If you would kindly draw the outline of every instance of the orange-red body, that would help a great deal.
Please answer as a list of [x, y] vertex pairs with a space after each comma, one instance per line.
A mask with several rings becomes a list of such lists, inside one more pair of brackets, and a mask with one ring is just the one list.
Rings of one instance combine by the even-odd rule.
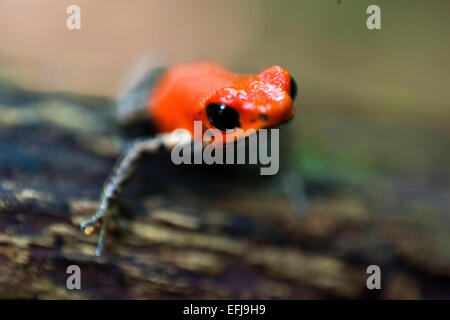
[[244, 75], [231, 73], [218, 64], [209, 62], [198, 62], [194, 63], [176, 66], [167, 70], [155, 87], [148, 104], [148, 110], [159, 132], [170, 132], [179, 128], [187, 129], [193, 135], [194, 120], [200, 120], [203, 124], [203, 130], [215, 127], [208, 120], [205, 108], [210, 103], [226, 104], [238, 112], [240, 121], [240, 127], [245, 130], [250, 129], [258, 129], [278, 125], [292, 118], [294, 113], [293, 102], [290, 95], [291, 85], [291, 78], [289, 72], [282, 68], [277, 66], [270, 67], [257, 75]]

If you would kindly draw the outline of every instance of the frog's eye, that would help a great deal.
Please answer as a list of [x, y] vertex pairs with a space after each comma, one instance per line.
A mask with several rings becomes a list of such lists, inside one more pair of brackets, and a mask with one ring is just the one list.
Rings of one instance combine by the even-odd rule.
[[290, 80], [290, 95], [292, 100], [294, 100], [296, 98], [297, 92], [297, 84], [293, 77], [291, 75]]
[[233, 129], [237, 127], [240, 127], [239, 116], [238, 112], [234, 109], [224, 104], [212, 103], [207, 105], [206, 110], [207, 116], [209, 121], [212, 125], [220, 130], [224, 131], [227, 129]]

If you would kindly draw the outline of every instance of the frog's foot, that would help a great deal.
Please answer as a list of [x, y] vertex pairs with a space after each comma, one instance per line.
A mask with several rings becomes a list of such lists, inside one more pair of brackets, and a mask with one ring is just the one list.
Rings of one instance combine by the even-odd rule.
[[104, 246], [107, 231], [109, 214], [107, 210], [100, 211], [100, 208], [96, 214], [87, 220], [83, 221], [80, 225], [81, 230], [87, 235], [91, 235], [95, 231], [96, 227], [100, 224], [100, 232], [97, 246], [95, 250], [95, 256], [101, 256]]

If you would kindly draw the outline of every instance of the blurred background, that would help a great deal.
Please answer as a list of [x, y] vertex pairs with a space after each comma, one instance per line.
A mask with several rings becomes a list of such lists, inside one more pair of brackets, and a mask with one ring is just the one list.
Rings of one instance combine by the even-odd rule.
[[[133, 1], [43, 0], [39, 1], [1, 0], [0, 5], [0, 119], [0, 173], [2, 177], [0, 211], [0, 255], [6, 257], [0, 265], [8, 276], [0, 280], [1, 297], [68, 298], [163, 298], [182, 297], [205, 298], [410, 298], [415, 299], [450, 298], [450, 90], [448, 1], [378, 1], [334, 0], [312, 1]], [[157, 52], [169, 65], [203, 58], [218, 61], [235, 72], [256, 73], [271, 65], [280, 65], [292, 73], [299, 86], [295, 119], [286, 126], [289, 149], [283, 160], [303, 179], [310, 210], [297, 216], [283, 195], [262, 196], [256, 191], [209, 201], [190, 195], [176, 199], [162, 192], [148, 198], [142, 212], [153, 212], [149, 218], [142, 214], [146, 229], [131, 226], [132, 234], [113, 247], [111, 260], [100, 262], [86, 258], [96, 241], [78, 234], [76, 222], [95, 208], [95, 199], [115, 157], [103, 113], [109, 110], [125, 73], [145, 52]], [[64, 290], [64, 265], [73, 260], [85, 265], [95, 277], [78, 297]], [[366, 266], [378, 264], [382, 271], [382, 290], [366, 290]], [[380, 5], [382, 30], [366, 29], [366, 8], [372, 4]], [[73, 3], [81, 7], [81, 30], [66, 29], [67, 7]], [[47, 271], [34, 269], [44, 252], [51, 257]], [[132, 245], [127, 254], [138, 262], [123, 261], [124, 250]], [[145, 250], [145, 240], [153, 240], [152, 255]], [[48, 270], [60, 270], [62, 274], [48, 278]], [[30, 280], [30, 290], [16, 284]], [[236, 262], [251, 247], [252, 255]], [[17, 263], [17, 253], [23, 254], [26, 260]], [[35, 278], [45, 273], [45, 285]], [[193, 241], [186, 250], [181, 243]], [[146, 284], [136, 282], [145, 277]]]

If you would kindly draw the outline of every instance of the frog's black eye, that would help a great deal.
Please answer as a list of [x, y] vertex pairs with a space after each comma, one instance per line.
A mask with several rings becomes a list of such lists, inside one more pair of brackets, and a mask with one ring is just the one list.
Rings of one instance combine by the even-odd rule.
[[290, 80], [290, 95], [292, 100], [294, 100], [296, 98], [297, 92], [297, 84], [293, 77], [291, 75]]
[[212, 104], [207, 105], [206, 110], [207, 116], [209, 121], [212, 125], [220, 130], [224, 131], [227, 129], [233, 129], [237, 127], [240, 127], [239, 116], [238, 112], [234, 109], [224, 104], [210, 103]]

